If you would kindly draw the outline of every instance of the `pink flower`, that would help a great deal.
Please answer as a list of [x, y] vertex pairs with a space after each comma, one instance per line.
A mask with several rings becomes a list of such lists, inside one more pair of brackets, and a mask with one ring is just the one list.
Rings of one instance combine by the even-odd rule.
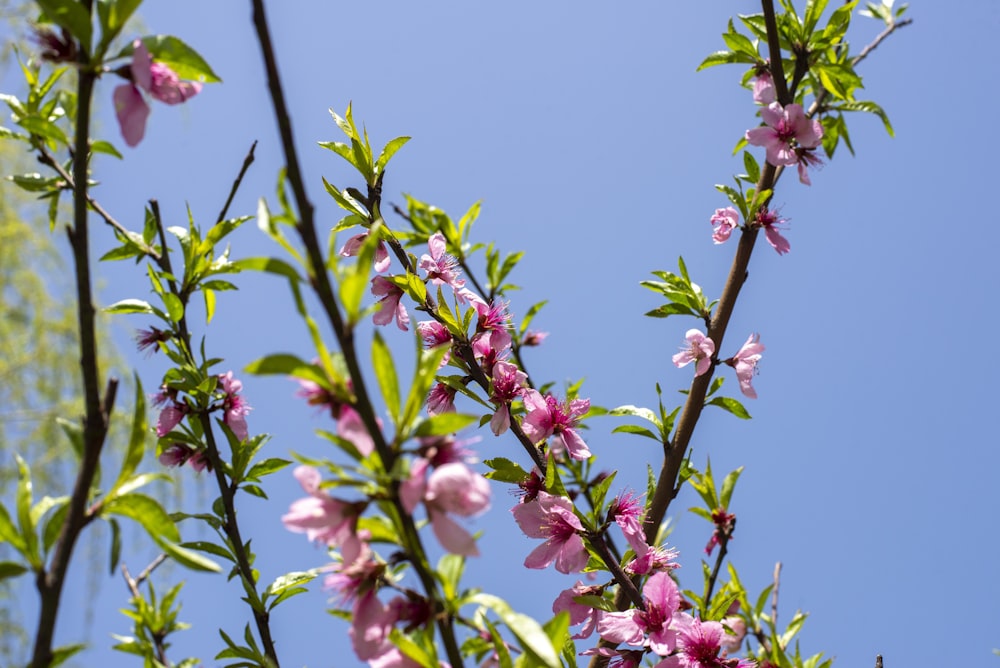
[[644, 507], [639, 498], [634, 493], [626, 493], [612, 500], [608, 509], [608, 519], [616, 522], [622, 531], [627, 541], [637, 555], [644, 555], [650, 548], [646, 542], [643, 527]]
[[466, 556], [478, 556], [479, 552], [476, 546], [474, 537], [447, 515], [450, 513], [465, 517], [479, 514], [488, 509], [490, 504], [490, 488], [487, 480], [467, 467], [464, 463], [452, 462], [443, 465], [435, 469], [428, 479], [424, 499], [433, 530], [441, 545], [451, 553]]
[[[340, 250], [338, 254], [343, 257], [351, 257], [355, 256], [360, 252], [360, 248], [368, 237], [371, 232], [365, 232], [349, 238]], [[387, 271], [391, 263], [391, 259], [384, 241], [380, 239], [376, 246], [373, 264], [375, 270], [380, 273]]]
[[636, 575], [643, 575], [660, 571], [675, 569], [681, 567], [676, 561], [679, 552], [675, 549], [658, 546], [650, 548], [624, 566], [625, 572]]
[[165, 64], [153, 62], [147, 48], [143, 42], [137, 39], [133, 43], [134, 50], [130, 71], [132, 83], [123, 84], [115, 88], [112, 98], [123, 137], [129, 146], [136, 146], [144, 136], [145, 126], [150, 110], [140, 90], [144, 90], [157, 100], [172, 105], [184, 102], [200, 92], [202, 85], [198, 82], [181, 82], [175, 72]]
[[195, 454], [195, 450], [182, 443], [172, 443], [165, 448], [158, 458], [158, 460], [162, 465], [170, 467], [178, 467], [184, 464]]
[[815, 155], [814, 150], [801, 147], [797, 147], [796, 154], [798, 159], [797, 168], [800, 182], [807, 186], [811, 186], [811, 180], [807, 171], [807, 167], [820, 167], [823, 163], [821, 159]]
[[443, 383], [437, 382], [431, 389], [428, 395], [427, 406], [427, 412], [429, 416], [432, 416], [447, 412], [455, 412], [454, 399], [457, 391]]
[[355, 533], [359, 512], [355, 505], [332, 497], [320, 489], [321, 478], [318, 470], [309, 466], [299, 466], [294, 470], [294, 475], [308, 496], [292, 503], [287, 514], [282, 516], [282, 522], [288, 530], [306, 534], [310, 541], [321, 541], [331, 546], [338, 546]]
[[579, 460], [589, 459], [591, 454], [586, 444], [576, 431], [579, 417], [588, 412], [590, 407], [590, 400], [574, 400], [562, 405], [551, 395], [542, 396], [536, 389], [526, 389], [523, 394], [523, 402], [527, 412], [522, 427], [526, 435], [536, 444], [554, 435], [558, 438], [549, 451], [556, 456], [564, 450], [573, 458]]
[[546, 538], [545, 542], [533, 550], [525, 560], [524, 567], [541, 570], [554, 562], [557, 571], [568, 574], [581, 571], [588, 562], [588, 553], [579, 534], [583, 529], [581, 522], [574, 513], [572, 504], [567, 498], [554, 496], [540, 491], [534, 501], [518, 504], [512, 510], [516, 522], [526, 535], [533, 538]]
[[[354, 445], [362, 457], [368, 457], [374, 450], [374, 440], [365, 425], [360, 415], [351, 406], [345, 406], [341, 410], [337, 430], [337, 434]], [[377, 419], [378, 424], [381, 428], [381, 420]]]
[[735, 526], [736, 515], [727, 513], [725, 508], [717, 508], [711, 512], [711, 518], [715, 526], [712, 536], [704, 549], [706, 555], [711, 555], [715, 547], [724, 539], [730, 539]]
[[473, 305], [479, 316], [477, 323], [477, 333], [472, 340], [472, 344], [475, 354], [479, 357], [486, 357], [491, 350], [496, 353], [501, 353], [510, 346], [512, 341], [510, 331], [510, 316], [507, 312], [507, 303], [502, 301], [489, 304], [481, 301], [474, 301]]
[[747, 625], [743, 618], [735, 615], [724, 617], [722, 621], [723, 626], [729, 628], [733, 633], [724, 635], [720, 644], [722, 650], [728, 653], [734, 653], [739, 651], [746, 636], [747, 632]]
[[233, 433], [235, 437], [241, 441], [246, 440], [248, 436], [248, 429], [245, 416], [250, 412], [251, 408], [245, 398], [238, 393], [242, 390], [242, 382], [233, 378], [232, 370], [224, 374], [219, 375], [219, 386], [224, 394], [223, 401], [224, 416], [223, 420]]
[[768, 242], [776, 251], [780, 255], [790, 252], [790, 243], [781, 235], [781, 230], [778, 226], [787, 222], [787, 219], [780, 218], [776, 212], [763, 207], [757, 213], [755, 217], [755, 226], [763, 228]]
[[206, 469], [210, 471], [212, 470], [211, 460], [209, 459], [207, 451], [197, 451], [192, 454], [187, 463], [197, 472], [199, 473]]
[[513, 364], [505, 361], [499, 361], [493, 366], [492, 388], [491, 401], [499, 406], [491, 421], [491, 429], [496, 436], [505, 432], [510, 427], [510, 416], [509, 409], [510, 403], [524, 392], [524, 384], [527, 380], [527, 376]]
[[403, 294], [403, 290], [387, 279], [381, 276], [377, 276], [372, 279], [371, 293], [379, 297], [379, 308], [373, 317], [373, 322], [377, 325], [388, 325], [395, 317], [399, 330], [408, 331], [409, 317], [405, 307], [400, 301]]
[[154, 405], [165, 405], [158, 418], [156, 435], [161, 438], [171, 432], [183, 419], [189, 411], [187, 404], [177, 400], [177, 391], [165, 387], [151, 397]]
[[753, 98], [756, 103], [760, 104], [769, 105], [775, 101], [776, 95], [772, 77], [769, 70], [766, 66], [757, 69], [757, 73], [754, 79], [753, 90]]
[[584, 585], [579, 579], [572, 588], [564, 590], [559, 594], [553, 603], [552, 610], [554, 614], [564, 611], [568, 611], [570, 615], [570, 625], [574, 626], [581, 623], [585, 624], [572, 638], [581, 639], [589, 637], [593, 632], [600, 617], [601, 611], [587, 605], [575, 602], [574, 598], [582, 596], [601, 596], [602, 587], [593, 585]]
[[735, 668], [742, 666], [751, 666], [754, 664], [735, 660], [731, 663], [720, 658], [719, 654], [725, 633], [722, 624], [718, 622], [705, 622], [683, 614], [683, 623], [678, 623], [677, 653], [656, 664], [655, 668], [717, 668], [731, 665]]
[[431, 236], [428, 240], [428, 247], [430, 254], [423, 254], [418, 267], [427, 271], [427, 278], [433, 285], [450, 285], [455, 291], [460, 290], [465, 286], [465, 281], [458, 278], [457, 262], [455, 258], [446, 254], [447, 244], [444, 236], [439, 232]]
[[689, 344], [686, 348], [682, 347], [680, 353], [675, 354], [672, 358], [673, 363], [679, 368], [697, 360], [695, 377], [699, 376], [705, 373], [711, 368], [712, 358], [715, 352], [715, 345], [713, 340], [697, 329], [689, 329], [685, 337]]
[[388, 638], [395, 620], [392, 610], [378, 599], [374, 588], [356, 599], [351, 615], [352, 623], [348, 633], [354, 650], [358, 658], [366, 661], [379, 656], [392, 649]]
[[532, 347], [541, 345], [550, 333], [531, 330], [528, 330], [524, 335], [521, 342], [521, 345], [527, 347]]
[[680, 596], [677, 586], [666, 572], [657, 572], [648, 579], [643, 589], [643, 597], [646, 603], [646, 610], [632, 609], [627, 611], [605, 613], [598, 624], [598, 632], [604, 639], [614, 643], [625, 643], [635, 646], [647, 646], [654, 652], [663, 656], [669, 655], [676, 646], [677, 631], [671, 626], [680, 604]]
[[761, 110], [761, 115], [767, 126], [749, 129], [745, 135], [749, 144], [765, 147], [768, 162], [776, 166], [782, 165], [787, 166], [795, 165], [799, 159], [794, 149], [797, 145], [806, 148], [815, 148], [819, 143], [823, 134], [822, 126], [819, 122], [806, 117], [801, 105], [793, 103], [784, 108], [777, 102], [773, 102]]
[[729, 359], [725, 363], [735, 368], [742, 393], [749, 398], [757, 399], [757, 394], [752, 385], [752, 379], [756, 371], [756, 367], [765, 349], [764, 345], [759, 343], [759, 334], [753, 333], [733, 358]]
[[[433, 348], [439, 345], [452, 342], [453, 338], [447, 327], [437, 321], [430, 320], [417, 322], [417, 330], [421, 337], [425, 345], [428, 349]], [[450, 359], [451, 351], [449, 350], [442, 359], [440, 366], [445, 366]]]
[[739, 227], [739, 214], [733, 207], [727, 207], [723, 209], [716, 209], [715, 214], [709, 219], [714, 227], [712, 238], [716, 244], [721, 244], [728, 240], [733, 230]]
[[151, 326], [149, 330], [138, 330], [135, 337], [138, 350], [146, 353], [146, 357], [159, 350], [159, 343], [168, 341], [172, 334], [168, 331], [162, 330]]

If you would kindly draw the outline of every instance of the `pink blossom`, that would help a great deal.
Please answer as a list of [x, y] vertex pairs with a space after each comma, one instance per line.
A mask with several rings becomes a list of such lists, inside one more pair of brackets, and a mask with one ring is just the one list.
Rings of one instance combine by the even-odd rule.
[[759, 343], [759, 334], [753, 333], [733, 358], [725, 362], [735, 369], [742, 393], [749, 398], [757, 399], [757, 394], [751, 383], [756, 371], [756, 367], [765, 349], [764, 345]]
[[182, 443], [170, 443], [162, 452], [157, 459], [162, 465], [170, 467], [178, 467], [184, 464], [195, 454], [195, 450]]
[[509, 409], [510, 403], [524, 392], [524, 384], [527, 380], [527, 376], [513, 364], [505, 361], [498, 361], [493, 368], [491, 401], [499, 406], [491, 421], [491, 429], [496, 436], [505, 432], [510, 427], [510, 416]]
[[608, 657], [607, 668], [639, 668], [645, 654], [645, 650], [635, 650], [598, 646], [579, 653], [584, 656], [595, 656]]
[[761, 115], [766, 125], [748, 130], [746, 134], [747, 142], [753, 145], [765, 147], [768, 162], [776, 166], [794, 166], [799, 160], [794, 147], [815, 148], [819, 143], [823, 134], [822, 126], [819, 122], [806, 117], [801, 105], [793, 103], [784, 108], [776, 101], [761, 109]]
[[811, 186], [811, 180], [807, 171], [807, 167], [821, 167], [823, 162], [819, 157], [815, 155], [814, 149], [810, 149], [799, 147], [795, 149], [798, 159], [797, 168], [800, 182], [807, 186]]
[[677, 586], [666, 572], [657, 572], [648, 579], [643, 589], [643, 597], [646, 603], [646, 610], [632, 609], [627, 611], [605, 613], [598, 624], [598, 632], [604, 639], [614, 643], [625, 643], [635, 646], [647, 646], [654, 652], [663, 656], [669, 655], [676, 646], [677, 632], [671, 625], [680, 605], [680, 596]]
[[734, 653], [739, 651], [748, 631], [746, 623], [742, 617], [735, 615], [724, 617], [722, 621], [723, 626], [728, 628], [733, 634], [726, 633], [723, 637], [720, 644], [722, 650], [728, 653]]
[[775, 89], [770, 71], [765, 67], [757, 69], [757, 73], [754, 79], [753, 90], [753, 98], [756, 103], [765, 105], [769, 105], [775, 101], [776, 97]]
[[392, 648], [388, 638], [395, 620], [392, 610], [378, 599], [375, 591], [371, 590], [357, 598], [352, 610], [352, 622], [348, 633], [354, 650], [359, 659], [367, 661], [383, 654]]
[[[451, 343], [453, 339], [448, 329], [442, 324], [434, 320], [422, 321], [417, 323], [417, 330], [421, 337], [425, 345], [428, 349], [433, 348], [446, 343]], [[451, 350], [447, 351], [442, 359], [440, 366], [445, 366], [448, 362], [451, 355]]]
[[549, 335], [549, 333], [540, 331], [528, 330], [525, 333], [520, 344], [525, 347], [532, 347], [541, 345]]
[[395, 317], [399, 330], [408, 331], [409, 317], [405, 307], [400, 301], [403, 294], [403, 290], [387, 279], [381, 276], [375, 276], [372, 280], [371, 293], [381, 298], [378, 301], [379, 307], [373, 317], [373, 322], [377, 325], [388, 325]]
[[[341, 410], [337, 430], [338, 435], [353, 444], [362, 457], [368, 457], [374, 450], [374, 441], [360, 415], [351, 406], [344, 406]], [[377, 418], [377, 424], [381, 427], [381, 420]]]
[[292, 503], [287, 514], [282, 516], [282, 522], [288, 530], [306, 534], [310, 541], [321, 541], [332, 546], [338, 545], [355, 532], [359, 513], [355, 505], [334, 498], [320, 489], [321, 477], [318, 470], [309, 466], [299, 466], [294, 470], [294, 475], [308, 496]]
[[233, 378], [233, 372], [218, 375], [219, 386], [224, 394], [223, 401], [224, 416], [223, 420], [233, 433], [235, 437], [241, 441], [246, 440], [248, 436], [248, 429], [245, 416], [250, 412], [251, 408], [245, 398], [238, 393], [242, 390], [242, 382]]
[[488, 509], [490, 500], [490, 488], [487, 480], [467, 467], [464, 463], [452, 462], [436, 468], [428, 479], [426, 492], [424, 498], [432, 528], [441, 545], [451, 553], [467, 556], [478, 556], [479, 553], [473, 536], [447, 515], [450, 513], [465, 517], [476, 515]]
[[726, 508], [717, 508], [711, 512], [711, 518], [715, 526], [709, 541], [704, 549], [706, 555], [711, 555], [716, 545], [720, 544], [723, 539], [730, 539], [735, 526], [736, 515], [727, 513]]
[[642, 554], [637, 555], [634, 559], [627, 563], [624, 568], [625, 572], [635, 575], [643, 575], [660, 571], [676, 569], [680, 567], [676, 560], [679, 553], [675, 548], [668, 548], [661, 546], [650, 547]]
[[564, 404], [551, 395], [542, 396], [536, 389], [526, 389], [523, 394], [523, 401], [527, 414], [522, 425], [525, 434], [536, 444], [554, 435], [558, 438], [549, 451], [554, 455], [558, 455], [564, 450], [574, 459], [583, 460], [588, 459], [591, 454], [586, 444], [576, 431], [579, 418], [590, 410], [590, 400], [574, 400]]
[[[388, 270], [391, 264], [391, 260], [384, 240], [380, 239], [377, 243], [374, 256], [373, 265], [376, 272], [382, 273]], [[343, 257], [350, 257], [357, 256], [360, 251], [361, 247], [370, 234], [370, 232], [365, 232], [349, 238], [340, 250], [338, 254]]]
[[742, 660], [724, 661], [719, 655], [725, 633], [720, 622], [705, 622], [687, 615], [682, 615], [682, 622], [677, 624], [677, 653], [656, 664], [655, 668], [718, 668], [722, 666], [732, 666], [732, 668], [749, 667], [755, 665]]
[[147, 358], [151, 354], [159, 350], [159, 343], [168, 341], [172, 334], [168, 331], [162, 330], [151, 326], [149, 330], [138, 330], [135, 337], [138, 350], [145, 353]]
[[178, 400], [176, 390], [165, 387], [151, 397], [153, 405], [164, 405], [158, 418], [157, 425], [157, 436], [161, 438], [171, 432], [183, 419], [189, 411], [187, 404]]
[[757, 213], [755, 217], [755, 226], [763, 229], [768, 243], [781, 255], [790, 252], [790, 244], [781, 233], [781, 228], [777, 227], [787, 222], [787, 219], [780, 218], [776, 212], [763, 207]]
[[136, 146], [144, 136], [145, 126], [150, 110], [141, 92], [143, 89], [157, 100], [172, 105], [184, 102], [200, 92], [202, 85], [198, 82], [181, 82], [175, 72], [165, 64], [153, 62], [145, 43], [138, 39], [133, 42], [134, 51], [130, 71], [132, 82], [116, 87], [113, 93], [113, 100], [117, 117], [123, 137], [129, 146]]
[[533, 550], [525, 560], [524, 567], [541, 570], [554, 562], [557, 571], [568, 574], [581, 571], [587, 564], [589, 557], [579, 533], [584, 528], [574, 513], [572, 504], [567, 498], [554, 496], [540, 491], [534, 501], [518, 504], [512, 510], [515, 520], [523, 532], [529, 537], [547, 539], [544, 543]]
[[715, 244], [719, 244], [723, 243], [729, 239], [732, 231], [739, 227], [739, 214], [733, 207], [727, 207], [723, 209], [716, 209], [715, 214], [710, 218], [710, 222], [714, 225], [713, 238]]
[[472, 344], [475, 354], [479, 357], [486, 357], [491, 350], [499, 354], [510, 347], [512, 340], [510, 332], [510, 316], [507, 312], [507, 302], [495, 302], [488, 305], [481, 301], [477, 301], [472, 303], [479, 316], [477, 323], [477, 333], [472, 340]]
[[341, 561], [331, 567], [332, 572], [324, 578], [324, 588], [337, 594], [340, 605], [344, 605], [376, 587], [385, 571], [386, 565], [375, 560], [367, 541], [371, 538], [371, 533], [365, 530], [357, 533], [358, 540], [341, 547]]
[[689, 329], [685, 336], [689, 346], [681, 348], [681, 352], [676, 354], [672, 357], [673, 363], [679, 368], [697, 360], [695, 377], [699, 376], [705, 373], [711, 368], [713, 356], [715, 352], [715, 345], [713, 340], [697, 329]]
[[207, 452], [203, 450], [194, 452], [188, 460], [188, 465], [192, 467], [195, 471], [199, 473], [206, 469], [210, 471], [212, 470], [212, 464]]
[[589, 637], [593, 632], [600, 617], [601, 611], [590, 606], [574, 601], [574, 598], [582, 596], [600, 596], [602, 591], [601, 586], [589, 585], [584, 585], [579, 579], [572, 588], [564, 590], [559, 594], [553, 603], [552, 610], [554, 614], [564, 611], [568, 611], [570, 615], [570, 625], [574, 626], [583, 622], [584, 626], [572, 638], [581, 639]]
[[427, 404], [427, 412], [429, 416], [433, 416], [447, 412], [455, 412], [454, 399], [457, 391], [444, 383], [438, 382], [431, 389], [428, 395]]
[[448, 284], [455, 290], [460, 290], [465, 286], [465, 281], [458, 278], [458, 263], [454, 257], [446, 254], [447, 244], [443, 233], [437, 232], [428, 239], [428, 247], [430, 254], [423, 254], [418, 267], [427, 271], [427, 279], [434, 285]]
[[639, 498], [634, 493], [626, 493], [612, 500], [608, 509], [608, 519], [616, 522], [623, 533], [627, 541], [637, 555], [644, 555], [649, 549], [643, 529], [644, 507]]
[[300, 388], [294, 395], [306, 399], [309, 405], [324, 407], [329, 411], [331, 416], [335, 419], [339, 417], [341, 409], [344, 405], [343, 400], [337, 396], [332, 392], [319, 384], [313, 381], [301, 378], [292, 378], [298, 383]]

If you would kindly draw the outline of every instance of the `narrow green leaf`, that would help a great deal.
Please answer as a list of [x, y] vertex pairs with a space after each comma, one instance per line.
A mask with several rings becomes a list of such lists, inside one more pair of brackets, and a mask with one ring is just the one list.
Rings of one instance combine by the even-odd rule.
[[0, 581], [7, 579], [16, 577], [25, 573], [29, 570], [27, 566], [16, 562], [8, 561], [0, 561]]
[[450, 343], [444, 343], [435, 347], [420, 351], [415, 372], [400, 424], [400, 432], [408, 433], [425, 401], [428, 393], [435, 380], [437, 372], [445, 355], [450, 349]]
[[521, 613], [514, 612], [504, 600], [490, 594], [480, 593], [471, 598], [470, 603], [482, 605], [488, 608], [498, 615], [520, 642], [523, 649], [533, 664], [547, 668], [563, 668], [559, 658], [558, 648], [553, 647], [552, 642], [541, 626], [532, 618]]
[[400, 424], [400, 396], [397, 376], [391, 353], [380, 333], [375, 331], [372, 346], [372, 366], [391, 420], [398, 428]]
[[389, 161], [398, 150], [410, 140], [410, 137], [404, 136], [395, 138], [386, 144], [382, 150], [375, 164], [375, 173], [381, 173]]
[[751, 416], [742, 404], [736, 399], [728, 397], [715, 397], [705, 403], [705, 405], [710, 405], [717, 406], [731, 413], [741, 419], [751, 419]]
[[170, 558], [182, 565], [193, 570], [212, 572], [221, 572], [221, 567], [217, 564], [209, 559], [191, 550], [184, 548], [179, 545], [173, 543], [169, 543], [158, 539], [157, 543]]
[[145, 397], [139, 376], [136, 372], [134, 376], [135, 386], [135, 399], [130, 437], [119, 475], [108, 496], [113, 496], [116, 489], [120, 487], [137, 468], [144, 455], [148, 428], [146, 418], [146, 412]]
[[154, 540], [176, 543], [180, 541], [180, 535], [174, 523], [159, 502], [148, 496], [137, 493], [132, 493], [118, 496], [107, 501], [101, 508], [102, 515], [117, 515], [129, 518], [140, 524]]
[[441, 413], [418, 422], [413, 432], [413, 436], [419, 437], [438, 436], [451, 434], [457, 432], [475, 422], [478, 418], [473, 415], [454, 413]]

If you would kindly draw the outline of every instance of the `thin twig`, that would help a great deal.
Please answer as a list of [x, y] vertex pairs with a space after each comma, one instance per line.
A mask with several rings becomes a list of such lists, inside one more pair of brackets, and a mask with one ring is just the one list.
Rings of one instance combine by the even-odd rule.
[[[87, 204], [110, 226], [120, 234], [128, 238], [142, 247], [143, 252], [155, 259], [159, 257], [153, 248], [146, 246], [135, 241], [135, 235], [115, 219], [88, 191], [85, 195]], [[76, 192], [75, 180], [47, 150], [44, 145], [39, 145], [39, 162], [48, 166], [57, 172], [61, 179], [66, 182], [68, 188]]]
[[239, 187], [248, 169], [255, 159], [254, 152], [258, 140], [254, 140], [250, 148], [248, 153], [244, 159], [242, 166], [235, 180], [225, 203], [217, 218], [217, 222], [222, 222], [225, 217]]
[[782, 568], [782, 564], [779, 560], [774, 568], [773, 577], [772, 602], [772, 622], [777, 629], [779, 592], [780, 578], [780, 573]]
[[728, 544], [735, 529], [736, 519], [734, 517], [726, 528], [719, 532], [718, 543], [720, 549], [708, 581], [707, 581], [703, 599], [704, 608], [703, 612], [707, 612], [710, 608], [710, 603], [716, 582], [721, 569], [721, 566], [728, 552]]

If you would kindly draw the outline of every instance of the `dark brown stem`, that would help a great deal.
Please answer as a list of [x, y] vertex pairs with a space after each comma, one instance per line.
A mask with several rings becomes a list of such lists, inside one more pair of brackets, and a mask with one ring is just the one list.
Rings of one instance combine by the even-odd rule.
[[[102, 400], [95, 328], [95, 309], [92, 301], [89, 250], [88, 207], [88, 154], [91, 105], [95, 76], [89, 67], [81, 67], [78, 75], [77, 94], [78, 109], [75, 126], [75, 157], [73, 165], [73, 225], [68, 230], [75, 268], [78, 324], [80, 337], [80, 361], [84, 393], [83, 440], [82, 458], [68, 505], [67, 515], [55, 544], [49, 567], [39, 569], [36, 574], [36, 585], [41, 599], [31, 663], [32, 668], [45, 668], [53, 661], [52, 645], [61, 597], [66, 575], [76, 541], [83, 529], [94, 517], [87, 512], [88, 502], [107, 432], [110, 415], [117, 390], [117, 380], [109, 379]], [[86, 65], [85, 49], [80, 49], [80, 65]], [[82, 4], [90, 16], [91, 4], [89, 0]]]
[[780, 44], [780, 40], [774, 8], [772, 0], [762, 0], [762, 6], [767, 34], [770, 68], [778, 102], [783, 106], [791, 102], [783, 68]]
[[[314, 208], [307, 195], [295, 144], [264, 6], [263, 0], [252, 0], [253, 20], [265, 65], [269, 90], [286, 159], [287, 177], [292, 188], [300, 219], [296, 227], [306, 251], [312, 284], [334, 331], [343, 353], [358, 401], [356, 408], [374, 442], [375, 448], [386, 470], [391, 470], [397, 454], [388, 445], [379, 427], [366, 387], [355, 347], [353, 330], [345, 325], [327, 271], [314, 221]], [[456, 668], [464, 665], [453, 627], [453, 619], [448, 615], [436, 615], [436, 621], [450, 664]], [[436, 602], [442, 600], [436, 583], [422, 556], [413, 560], [413, 565], [429, 597]], [[415, 528], [397, 498], [395, 504], [407, 532], [411, 534], [411, 547], [420, 555], [426, 555]]]
[[707, 581], [703, 599], [703, 614], [709, 610], [711, 599], [717, 579], [721, 569], [721, 566], [728, 552], [728, 543], [735, 528], [735, 517], [730, 524], [729, 527], [719, 532], [719, 540], [718, 544], [720, 549], [714, 564], [708, 581]]
[[249, 167], [253, 163], [255, 158], [254, 153], [257, 142], [255, 139], [244, 160], [241, 168], [235, 180], [225, 203], [217, 218], [217, 222], [222, 222], [225, 218], [229, 208]]

